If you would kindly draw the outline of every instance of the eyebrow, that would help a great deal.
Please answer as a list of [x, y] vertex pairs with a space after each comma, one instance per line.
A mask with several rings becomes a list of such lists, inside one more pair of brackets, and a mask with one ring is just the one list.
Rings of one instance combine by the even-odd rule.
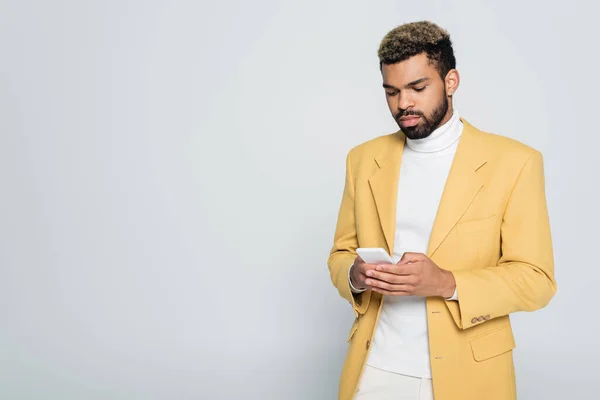
[[[431, 79], [430, 78], [424, 77], [411, 82], [406, 85], [405, 84], [405, 88], [411, 87], [427, 81]], [[388, 89], [392, 89], [399, 90], [397, 87], [384, 83], [383, 82], [383, 87]]]

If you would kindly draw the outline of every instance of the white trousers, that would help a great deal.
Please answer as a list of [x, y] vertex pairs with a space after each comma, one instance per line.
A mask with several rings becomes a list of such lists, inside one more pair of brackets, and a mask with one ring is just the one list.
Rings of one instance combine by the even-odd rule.
[[357, 392], [355, 396], [355, 400], [434, 400], [433, 391], [432, 380], [428, 378], [419, 378], [387, 371], [366, 365], [360, 380]]

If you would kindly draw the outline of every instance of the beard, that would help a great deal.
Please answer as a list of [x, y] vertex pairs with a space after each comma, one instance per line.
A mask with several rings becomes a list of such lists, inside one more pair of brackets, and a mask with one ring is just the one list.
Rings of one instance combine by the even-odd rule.
[[[436, 129], [440, 126], [449, 108], [449, 104], [445, 90], [444, 95], [441, 101], [433, 111], [430, 116], [426, 116], [423, 112], [411, 110], [404, 112], [400, 112], [394, 116], [395, 118], [405, 136], [412, 140], [423, 139], [428, 137]], [[400, 118], [406, 116], [420, 116], [421, 120], [420, 123], [414, 126], [401, 128], [400, 123]]]

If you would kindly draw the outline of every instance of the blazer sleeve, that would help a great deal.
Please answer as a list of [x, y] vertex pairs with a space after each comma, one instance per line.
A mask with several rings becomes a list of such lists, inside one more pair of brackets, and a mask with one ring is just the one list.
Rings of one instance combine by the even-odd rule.
[[335, 231], [333, 245], [327, 262], [332, 282], [337, 289], [341, 297], [347, 300], [352, 306], [357, 316], [365, 313], [368, 307], [372, 290], [368, 290], [357, 294], [353, 294], [350, 287], [349, 278], [349, 270], [357, 256], [356, 249], [358, 246], [355, 219], [354, 208], [355, 189], [351, 157], [352, 151], [350, 151], [346, 158], [346, 172], [345, 183], [340, 207]]
[[460, 300], [456, 302], [446, 302], [459, 329], [466, 329], [484, 321], [519, 311], [532, 311], [545, 307], [554, 295], [557, 287], [554, 275], [554, 265], [551, 235], [545, 192], [544, 171], [542, 154], [538, 151], [534, 151], [522, 168], [511, 193], [504, 213], [501, 227], [502, 253], [497, 265], [492, 267], [453, 271]]

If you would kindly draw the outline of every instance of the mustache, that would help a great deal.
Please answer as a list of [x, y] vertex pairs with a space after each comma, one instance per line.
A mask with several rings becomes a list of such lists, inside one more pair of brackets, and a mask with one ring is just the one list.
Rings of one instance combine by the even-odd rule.
[[401, 119], [399, 118], [410, 116], [419, 116], [424, 117], [424, 113], [420, 111], [416, 110], [408, 110], [404, 111], [401, 111], [397, 113], [394, 117], [398, 122]]

